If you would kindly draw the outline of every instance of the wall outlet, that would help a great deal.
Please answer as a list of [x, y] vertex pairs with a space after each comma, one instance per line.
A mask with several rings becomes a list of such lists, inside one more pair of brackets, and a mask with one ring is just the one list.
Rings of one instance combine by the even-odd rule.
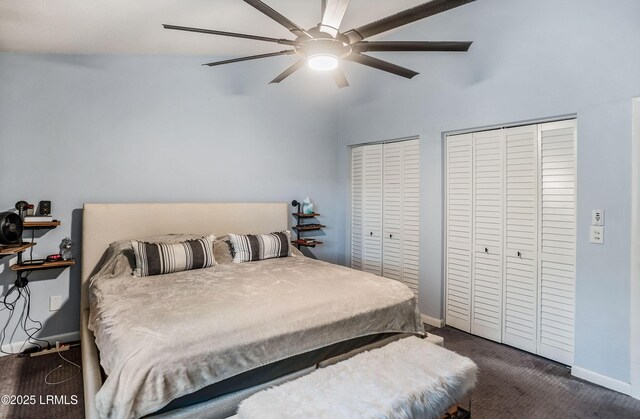
[[51, 311], [55, 311], [60, 310], [62, 302], [61, 296], [52, 296], [50, 297], [49, 306], [49, 310]]
[[604, 227], [600, 226], [591, 226], [590, 229], [590, 243], [595, 244], [603, 244], [604, 242]]
[[604, 224], [604, 210], [602, 209], [596, 209], [592, 210], [592, 225], [595, 226], [603, 226]]

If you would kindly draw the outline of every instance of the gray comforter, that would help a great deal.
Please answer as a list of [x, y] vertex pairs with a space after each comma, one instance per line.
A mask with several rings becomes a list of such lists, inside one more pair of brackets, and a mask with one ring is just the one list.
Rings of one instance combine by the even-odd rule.
[[122, 266], [126, 260], [112, 253], [100, 272], [92, 278], [90, 329], [94, 331], [102, 365], [108, 377], [96, 396], [96, 404], [101, 416], [115, 418], [139, 417], [158, 410], [174, 399], [235, 375], [275, 361], [356, 337], [387, 332], [424, 333], [413, 292], [399, 282], [300, 256], [239, 264], [227, 263], [210, 268], [150, 277], [133, 277]]

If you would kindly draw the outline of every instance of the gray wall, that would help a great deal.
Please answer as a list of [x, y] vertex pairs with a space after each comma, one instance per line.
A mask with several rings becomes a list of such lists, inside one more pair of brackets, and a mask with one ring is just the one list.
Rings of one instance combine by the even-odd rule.
[[[50, 199], [63, 226], [39, 238], [34, 257], [54, 252], [61, 238], [71, 234], [78, 246], [81, 224], [79, 209], [86, 201], [284, 201], [310, 194], [327, 225], [327, 245], [316, 250], [319, 258], [344, 263], [348, 260], [349, 202], [349, 144], [414, 135], [421, 136], [422, 185], [421, 278], [421, 310], [429, 316], [440, 318], [443, 312], [442, 227], [442, 132], [574, 113], [578, 115], [578, 255], [575, 365], [629, 383], [629, 221], [631, 125], [631, 97], [640, 95], [640, 25], [640, 3], [634, 0], [604, 1], [511, 1], [483, 0], [399, 30], [384, 39], [474, 40], [469, 54], [383, 54], [388, 59], [422, 72], [411, 82], [346, 62], [351, 87], [337, 93], [330, 80], [300, 73], [279, 87], [264, 84], [289, 64], [286, 57], [213, 70], [200, 68], [201, 58], [159, 57], [100, 57], [0, 55], [0, 189], [0, 208], [9, 209], [17, 199]], [[77, 330], [79, 266], [61, 273], [33, 274], [34, 318], [46, 321], [44, 336]], [[605, 208], [607, 221], [604, 246], [589, 245], [587, 234], [591, 208]], [[0, 284], [5, 292], [13, 280], [6, 258], [0, 262]], [[64, 295], [64, 309], [51, 316], [47, 309], [50, 295]]]
[[[333, 108], [337, 91], [329, 78], [311, 83], [304, 71], [281, 85], [267, 85], [268, 81], [290, 64], [292, 57], [215, 69], [200, 66], [208, 57], [168, 57], [64, 56], [0, 54], [0, 210], [10, 209], [20, 198], [33, 203], [46, 198], [53, 202], [53, 214], [63, 222], [61, 227], [36, 236], [35, 258], [56, 253], [61, 238], [71, 235], [75, 241], [74, 253], [80, 255], [81, 209], [84, 202], [288, 202], [310, 196], [323, 216], [322, 221], [327, 225], [325, 243], [313, 251], [320, 258], [335, 263], [342, 232], [337, 235], [336, 170], [336, 130]], [[46, 323], [40, 337], [78, 331], [80, 266], [67, 270], [32, 274], [32, 317]], [[4, 295], [16, 278], [9, 270], [9, 258], [0, 260], [0, 295]], [[48, 298], [53, 295], [62, 295], [65, 306], [59, 312], [49, 312]], [[8, 313], [0, 311], [0, 325], [4, 325]], [[22, 341], [26, 336], [17, 333], [11, 340]]]
[[[389, 60], [421, 72], [415, 79], [408, 81], [372, 70], [350, 66], [346, 69], [353, 85], [341, 95], [340, 179], [345, 205], [340, 214], [349, 214], [349, 144], [415, 135], [421, 136], [422, 185], [421, 190], [421, 311], [435, 318], [443, 318], [443, 201], [442, 132], [576, 113], [578, 121], [578, 209], [575, 365], [629, 383], [629, 290], [631, 98], [640, 94], [640, 34], [640, 3], [633, 0], [610, 2], [603, 0], [579, 1], [512, 1], [482, 0], [413, 25], [384, 39], [474, 40], [469, 54], [435, 53], [411, 57], [407, 54], [385, 54]], [[588, 244], [591, 211], [594, 207], [606, 209], [605, 245], [601, 246]], [[349, 217], [340, 221], [345, 231], [344, 246], [348, 246]]]

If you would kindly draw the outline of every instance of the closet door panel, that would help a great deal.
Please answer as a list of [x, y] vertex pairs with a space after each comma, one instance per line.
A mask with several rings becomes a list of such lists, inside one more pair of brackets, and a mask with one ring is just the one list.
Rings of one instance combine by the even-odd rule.
[[446, 281], [446, 324], [467, 332], [471, 332], [472, 258], [472, 181], [473, 177], [472, 134], [448, 136], [446, 140], [445, 172], [446, 178], [446, 228], [445, 271]]
[[538, 141], [537, 125], [505, 129], [505, 178], [506, 182], [505, 221], [505, 270], [503, 342], [512, 346], [535, 353], [537, 346], [537, 285], [538, 281], [537, 268], [538, 206], [537, 197], [538, 193], [537, 156]]
[[383, 184], [383, 148], [382, 144], [363, 146], [364, 175], [363, 186], [363, 206], [362, 210], [363, 218], [363, 270], [378, 275], [382, 275], [382, 214]]
[[402, 279], [402, 236], [401, 232], [402, 228], [403, 174], [403, 148], [401, 143], [391, 143], [383, 145], [383, 226], [382, 237], [383, 249], [382, 276], [401, 281]]
[[401, 227], [402, 245], [402, 280], [414, 293], [418, 299], [419, 293], [419, 258], [420, 204], [420, 163], [419, 140], [402, 141], [403, 164], [402, 183], [403, 187], [402, 208], [402, 223]]
[[540, 168], [541, 234], [539, 250], [540, 259], [539, 292], [538, 304], [540, 308], [538, 354], [568, 365], [573, 365], [575, 313], [575, 270], [576, 248], [575, 226], [576, 210], [575, 200], [576, 182], [575, 139], [575, 119], [539, 125], [538, 134], [539, 138]]
[[363, 157], [364, 155], [362, 147], [356, 147], [351, 150], [352, 155], [351, 174], [352, 187], [351, 192], [352, 205], [351, 212], [351, 268], [361, 270], [363, 269], [363, 213]]
[[500, 342], [502, 337], [503, 262], [502, 258], [504, 213], [503, 209], [504, 193], [504, 151], [502, 130], [473, 133], [473, 241], [474, 245], [472, 287], [472, 310], [471, 333]]

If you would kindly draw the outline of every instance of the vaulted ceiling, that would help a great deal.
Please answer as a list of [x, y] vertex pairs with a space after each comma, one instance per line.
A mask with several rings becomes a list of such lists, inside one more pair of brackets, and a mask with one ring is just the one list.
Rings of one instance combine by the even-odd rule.
[[[293, 37], [287, 30], [241, 0], [15, 0], [0, 0], [0, 52], [84, 54], [171, 54], [194, 55], [242, 55], [274, 51], [273, 44], [195, 33], [184, 33], [162, 29], [162, 23], [246, 33], [279, 38]], [[352, 0], [343, 22], [342, 29], [352, 28], [422, 3], [427, 0]], [[321, 0], [265, 0], [269, 5], [301, 26], [307, 28], [317, 25], [320, 19]]]

